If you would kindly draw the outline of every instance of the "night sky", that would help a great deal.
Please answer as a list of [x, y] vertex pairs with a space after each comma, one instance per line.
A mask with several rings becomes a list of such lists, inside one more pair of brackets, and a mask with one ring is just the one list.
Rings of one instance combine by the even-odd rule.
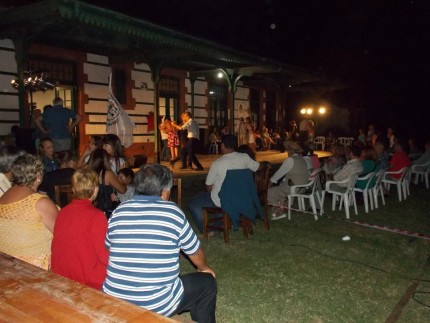
[[91, 0], [86, 2], [117, 11], [186, 33], [211, 40], [240, 50], [306, 68], [329, 79], [350, 86], [347, 90], [323, 94], [324, 99], [339, 107], [366, 109], [368, 123], [373, 122], [383, 127], [392, 126], [399, 132], [423, 135], [428, 133], [423, 115], [427, 111], [429, 86], [428, 67], [430, 58], [427, 50], [430, 33], [430, 2], [415, 0], [262, 0], [156, 0], [149, 1], [113, 0]]
[[88, 2], [109, 8], [174, 29], [221, 43], [231, 47], [309, 69], [332, 80], [350, 86], [347, 90], [324, 94], [324, 99], [339, 107], [366, 109], [367, 121], [377, 123], [382, 128], [389, 126], [397, 128], [399, 133], [423, 135], [427, 133], [422, 114], [426, 112], [428, 86], [427, 67], [429, 59], [426, 45], [430, 31], [430, 15], [425, 1], [387, 0], [335, 1], [309, 0], [175, 0], [143, 1], [139, 4], [129, 1], [119, 1], [93, 0]]

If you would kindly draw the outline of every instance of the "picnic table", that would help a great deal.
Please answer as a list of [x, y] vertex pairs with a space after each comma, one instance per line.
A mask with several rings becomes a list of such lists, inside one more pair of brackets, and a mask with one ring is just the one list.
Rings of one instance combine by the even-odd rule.
[[40, 268], [0, 252], [0, 322], [166, 322], [178, 322], [171, 319], [106, 294], [102, 292]]

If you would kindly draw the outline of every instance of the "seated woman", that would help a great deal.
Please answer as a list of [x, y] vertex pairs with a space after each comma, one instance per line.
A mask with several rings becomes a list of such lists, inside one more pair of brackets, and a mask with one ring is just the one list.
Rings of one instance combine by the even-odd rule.
[[[377, 161], [377, 157], [374, 148], [370, 146], [366, 146], [362, 151], [360, 159], [361, 159], [361, 163], [363, 167], [363, 172], [361, 173], [359, 178], [367, 175], [372, 172], [380, 171], [380, 167]], [[356, 184], [356, 188], [363, 189], [367, 186], [368, 180], [358, 180]], [[370, 178], [371, 182], [369, 187], [373, 187], [374, 186], [376, 182], [376, 178], [375, 177], [371, 179]]]
[[107, 152], [103, 149], [95, 149], [91, 155], [89, 162], [89, 169], [95, 171], [99, 176], [99, 190], [96, 201], [96, 205], [100, 210], [104, 211], [108, 219], [110, 216], [109, 212], [112, 210], [113, 202], [118, 200], [117, 199], [114, 193], [118, 192], [123, 194], [127, 191], [127, 186], [120, 181], [115, 173], [111, 170], [111, 166], [109, 160], [109, 156]]
[[12, 177], [11, 168], [14, 161], [19, 155], [24, 155], [25, 151], [18, 150], [18, 149], [12, 146], [5, 146], [0, 149], [0, 197], [9, 189], [10, 189], [12, 185], [11, 180]]
[[74, 157], [72, 152], [68, 150], [60, 152], [56, 154], [56, 158], [59, 163], [59, 168], [53, 171], [46, 174], [45, 175], [41, 184], [39, 188], [39, 193], [46, 193], [51, 200], [57, 203], [61, 203], [58, 205], [64, 205], [68, 203], [65, 201], [59, 202], [61, 201], [56, 201], [55, 192], [55, 185], [70, 185], [72, 176], [75, 171], [74, 167], [75, 165]]
[[332, 156], [328, 157], [325, 162], [323, 166], [323, 170], [325, 171], [327, 178], [331, 180], [336, 172], [342, 168], [346, 163], [347, 162], [345, 152], [344, 146], [341, 144], [336, 142], [332, 144], [331, 148]]
[[40, 158], [29, 154], [25, 154], [16, 158], [11, 167], [13, 185], [0, 199], [0, 251], [44, 269], [49, 269], [50, 263], [52, 234], [57, 216], [58, 210], [55, 204], [47, 197], [38, 193], [37, 190], [43, 178], [43, 165]]
[[76, 165], [77, 168], [81, 168], [87, 165], [89, 161], [90, 156], [93, 151], [98, 148], [103, 148], [103, 143], [102, 139], [104, 139], [100, 136], [94, 135], [91, 138], [87, 148], [79, 159]]
[[40, 140], [39, 153], [42, 158], [42, 161], [44, 169], [44, 174], [48, 173], [57, 169], [58, 167], [58, 162], [55, 157], [54, 143], [52, 139], [50, 138], [45, 137]]
[[100, 290], [106, 275], [106, 268], [108, 261], [108, 252], [105, 248], [104, 244], [107, 228], [107, 220], [103, 212], [92, 205], [92, 203], [96, 198], [98, 193], [99, 177], [94, 171], [83, 169], [75, 172], [72, 178], [72, 185], [75, 199], [60, 211], [55, 225], [54, 236], [52, 242], [52, 271], [58, 274], [86, 285]]

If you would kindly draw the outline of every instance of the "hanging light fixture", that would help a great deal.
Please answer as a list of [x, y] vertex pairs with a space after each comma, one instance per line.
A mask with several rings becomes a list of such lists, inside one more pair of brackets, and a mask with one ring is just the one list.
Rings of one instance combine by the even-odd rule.
[[[24, 71], [24, 77], [22, 83], [25, 91], [33, 92], [40, 91], [44, 92], [49, 89], [54, 89], [55, 85], [47, 80], [47, 73], [45, 72], [33, 71]], [[16, 79], [11, 79], [11, 86], [16, 89], [18, 89], [20, 85], [19, 81]]]

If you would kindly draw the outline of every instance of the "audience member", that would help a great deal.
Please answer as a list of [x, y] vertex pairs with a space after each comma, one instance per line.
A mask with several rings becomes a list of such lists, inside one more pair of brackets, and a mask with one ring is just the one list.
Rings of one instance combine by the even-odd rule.
[[48, 270], [50, 263], [52, 234], [58, 210], [55, 204], [47, 197], [38, 193], [37, 190], [43, 177], [43, 165], [41, 159], [37, 156], [25, 154], [16, 158], [11, 167], [12, 179], [14, 184], [0, 199], [0, 251], [44, 269]]
[[373, 146], [373, 143], [375, 131], [375, 125], [373, 124], [369, 124], [366, 138], [366, 145]]
[[100, 210], [104, 211], [107, 217], [109, 218], [112, 208], [115, 203], [112, 202], [117, 201], [116, 192], [125, 193], [127, 189], [126, 185], [120, 182], [116, 174], [111, 170], [110, 166], [109, 157], [105, 149], [97, 149], [93, 151], [90, 157], [89, 164], [89, 169], [94, 170], [99, 176], [99, 187], [98, 194], [96, 200], [96, 205]]
[[221, 150], [223, 156], [213, 162], [210, 168], [205, 182], [207, 191], [199, 194], [190, 199], [188, 206], [191, 214], [200, 232], [203, 232], [203, 207], [221, 207], [221, 203], [218, 194], [220, 191], [227, 172], [228, 170], [241, 169], [249, 169], [254, 172], [258, 170], [260, 164], [254, 160], [246, 153], [240, 153], [235, 151], [237, 141], [235, 135], [226, 135], [222, 137]]
[[[362, 151], [360, 158], [363, 169], [362, 173], [360, 173], [360, 177], [363, 177], [369, 174], [369, 173], [379, 171], [380, 167], [377, 161], [377, 158], [376, 153], [374, 147], [368, 146], [366, 146]], [[364, 189], [367, 185], [368, 181], [361, 180], [356, 183], [356, 187], [360, 189]], [[373, 187], [375, 182], [376, 182], [376, 178], [372, 178], [374, 179], [371, 179], [370, 187]]]
[[59, 165], [58, 166], [58, 162], [55, 157], [54, 143], [52, 139], [50, 138], [42, 138], [40, 141], [39, 153], [42, 158], [42, 161], [44, 170], [44, 174], [51, 172], [57, 169]]
[[387, 127], [387, 137], [389, 144], [389, 148], [387, 149], [391, 152], [394, 152], [394, 146], [396, 142], [397, 139], [394, 133], [393, 128], [389, 127], [388, 129]]
[[[411, 163], [414, 165], [422, 165], [427, 163], [430, 162], [430, 139], [427, 139], [425, 142], [425, 151], [416, 159]], [[430, 168], [429, 166], [428, 168]]]
[[[155, 164], [147, 165], [137, 173], [135, 178], [136, 194], [133, 199], [122, 204], [115, 210], [109, 223], [105, 243], [110, 252], [108, 266], [107, 277], [103, 285], [103, 292], [166, 316], [171, 316], [186, 311], [190, 311], [192, 320], [196, 322], [215, 322], [216, 295], [217, 291], [214, 271], [206, 264], [205, 255], [199, 241], [193, 231], [181, 209], [173, 202], [169, 201], [170, 192], [172, 185], [172, 172], [164, 166]], [[180, 251], [184, 252], [195, 266], [198, 272], [179, 276], [179, 259]], [[133, 235], [128, 234], [132, 231]]]
[[[333, 176], [333, 181], [344, 181], [350, 179], [354, 176], [358, 176], [363, 173], [363, 168], [362, 164], [360, 160], [361, 152], [361, 148], [352, 145], [347, 154], [347, 158], [348, 160], [346, 164], [337, 172]], [[350, 183], [349, 182], [342, 184], [337, 184], [333, 186], [334, 189], [338, 189], [340, 191], [345, 190]]]
[[17, 149], [17, 148], [10, 146], [5, 146], [0, 149], [0, 197], [8, 190], [10, 189], [12, 185], [11, 181], [12, 177], [11, 168], [13, 163], [17, 157], [24, 154], [25, 152]]
[[327, 158], [326, 159], [323, 165], [323, 169], [328, 177], [332, 177], [335, 172], [336, 172], [345, 165], [347, 161], [346, 159], [344, 146], [340, 143], [334, 142], [331, 146], [331, 151], [332, 155]]
[[374, 149], [376, 154], [377, 162], [379, 165], [380, 169], [387, 171], [389, 167], [389, 161], [390, 157], [388, 152], [386, 149], [386, 148], [382, 142], [376, 142], [374, 146]]
[[359, 132], [357, 139], [361, 144], [362, 142], [363, 147], [366, 146], [366, 135], [363, 129], [361, 128], [360, 127]]
[[[399, 171], [401, 169], [405, 167], [409, 167], [411, 163], [411, 162], [406, 152], [407, 150], [406, 142], [403, 142], [405, 141], [399, 139], [395, 144], [394, 147], [394, 153], [390, 161], [389, 162], [389, 167], [388, 171], [393, 172]], [[401, 174], [395, 174], [391, 175], [393, 178], [398, 179], [401, 177]]]
[[[73, 174], [75, 171], [75, 163], [73, 154], [70, 150], [66, 150], [56, 153], [56, 159], [59, 164], [59, 168], [53, 171], [48, 173], [44, 176], [41, 184], [39, 187], [39, 192], [47, 195], [52, 201], [60, 203], [56, 201], [55, 192], [55, 185], [70, 185]], [[66, 203], [62, 202], [62, 205], [68, 204]]]
[[118, 136], [114, 134], [108, 134], [103, 137], [103, 149], [108, 153], [109, 157], [110, 168], [116, 175], [120, 169], [128, 166], [123, 153], [123, 148], [120, 140]]
[[134, 183], [133, 185], [134, 179], [134, 173], [132, 169], [130, 168], [121, 168], [118, 174], [118, 178], [120, 182], [127, 186], [127, 190], [124, 194], [120, 193], [117, 193], [117, 196], [120, 202], [124, 202], [133, 198], [135, 190]]
[[255, 151], [252, 150], [247, 144], [243, 144], [238, 147], [236, 151], [240, 153], [245, 153], [249, 155], [249, 157], [255, 161], [256, 159], [256, 155]]
[[420, 156], [423, 152], [421, 150], [418, 146], [416, 142], [415, 138], [409, 138], [408, 142], [409, 150], [409, 151], [408, 155], [411, 161], [415, 160], [420, 157]]
[[[267, 197], [268, 203], [272, 205], [277, 205], [282, 206], [293, 185], [300, 185], [308, 183], [309, 177], [309, 173], [307, 163], [301, 154], [303, 151], [299, 144], [291, 141], [285, 146], [288, 153], [288, 158], [286, 158], [279, 168], [270, 179], [270, 182]], [[274, 207], [272, 214], [272, 220], [277, 220], [285, 217], [286, 215], [280, 208]], [[273, 185], [279, 183], [279, 185], [275, 186]]]
[[89, 161], [90, 155], [95, 149], [99, 148], [103, 148], [103, 141], [101, 136], [93, 135], [90, 139], [88, 146], [82, 155], [79, 159], [77, 163], [77, 168], [81, 168], [87, 165]]
[[92, 170], [82, 169], [75, 172], [72, 178], [72, 185], [75, 199], [59, 212], [55, 225], [52, 243], [52, 263], [51, 268], [53, 272], [86, 285], [100, 290], [106, 277], [106, 268], [108, 260], [108, 252], [105, 248], [104, 244], [107, 228], [107, 220], [103, 212], [92, 205], [98, 194], [98, 175]]

